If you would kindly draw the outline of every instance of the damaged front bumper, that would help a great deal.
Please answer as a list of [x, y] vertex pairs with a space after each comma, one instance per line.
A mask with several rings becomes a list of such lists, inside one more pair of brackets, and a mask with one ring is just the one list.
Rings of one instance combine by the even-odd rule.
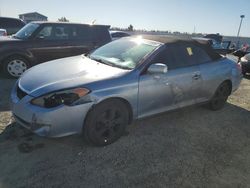
[[17, 96], [14, 88], [11, 95], [11, 107], [13, 115], [17, 123], [37, 134], [41, 136], [54, 137], [60, 137], [69, 135], [74, 134], [81, 133], [83, 128], [84, 120], [89, 110], [92, 106], [94, 102], [90, 102], [73, 106], [60, 105], [60, 106], [53, 108], [45, 108], [33, 105], [29, 102], [34, 98], [31, 96], [27, 95], [20, 100]]

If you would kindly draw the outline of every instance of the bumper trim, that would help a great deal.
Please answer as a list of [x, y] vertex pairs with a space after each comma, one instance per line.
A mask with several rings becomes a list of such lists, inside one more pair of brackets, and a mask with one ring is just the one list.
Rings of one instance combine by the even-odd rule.
[[19, 122], [24, 125], [25, 125], [25, 127], [31, 128], [31, 123], [28, 122], [19, 117], [13, 113], [14, 118]]

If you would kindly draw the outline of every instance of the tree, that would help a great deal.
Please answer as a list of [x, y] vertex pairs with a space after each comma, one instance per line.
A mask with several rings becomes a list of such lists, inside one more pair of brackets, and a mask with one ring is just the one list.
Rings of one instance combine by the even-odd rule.
[[58, 21], [63, 22], [68, 22], [70, 21], [65, 18], [67, 17], [62, 17], [58, 19]]
[[133, 31], [134, 29], [133, 25], [130, 24], [128, 28], [128, 31]]

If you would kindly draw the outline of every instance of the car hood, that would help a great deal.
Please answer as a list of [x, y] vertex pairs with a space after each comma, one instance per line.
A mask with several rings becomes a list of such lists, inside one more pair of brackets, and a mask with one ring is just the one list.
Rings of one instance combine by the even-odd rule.
[[73, 57], [65, 58], [52, 61], [38, 65], [26, 71], [23, 75], [19, 80], [18, 84], [20, 88], [30, 95], [35, 97], [41, 95], [51, 92], [59, 90], [81, 86], [85, 84], [91, 83], [97, 81], [108, 79], [120, 76], [128, 72], [128, 70], [121, 69], [100, 63], [83, 56], [75, 56]]
[[20, 41], [20, 39], [14, 38], [10, 36], [0, 36], [0, 42], [4, 42], [15, 41]]

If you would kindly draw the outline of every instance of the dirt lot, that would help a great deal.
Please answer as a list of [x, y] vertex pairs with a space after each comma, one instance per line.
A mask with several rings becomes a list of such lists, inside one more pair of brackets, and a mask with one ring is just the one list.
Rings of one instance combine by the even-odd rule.
[[191, 107], [138, 121], [129, 127], [129, 134], [110, 146], [98, 148], [87, 145], [79, 135], [56, 139], [42, 138], [32, 134], [23, 129], [11, 120], [8, 104], [8, 97], [14, 80], [0, 78], [0, 187], [109, 187], [214, 187], [234, 188], [239, 187], [250, 187], [250, 78], [244, 79], [239, 90], [231, 96], [223, 111], [214, 112], [202, 107]]

